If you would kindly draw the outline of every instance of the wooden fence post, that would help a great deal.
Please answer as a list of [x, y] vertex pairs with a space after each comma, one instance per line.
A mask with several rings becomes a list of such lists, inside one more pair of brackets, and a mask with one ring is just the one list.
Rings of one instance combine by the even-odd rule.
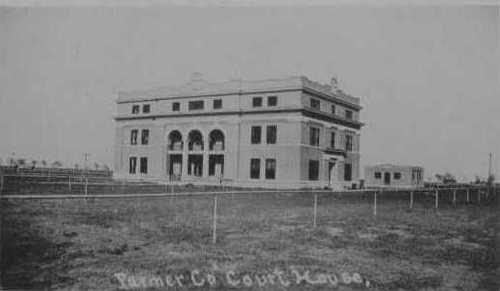
[[435, 194], [435, 208], [438, 209], [439, 201], [439, 194], [438, 189], [436, 189]]
[[68, 184], [69, 192], [71, 195], [72, 190], [71, 181], [71, 176], [68, 176]]
[[469, 203], [470, 201], [470, 190], [471, 189], [467, 188], [466, 195], [466, 202]]
[[318, 200], [317, 194], [314, 194], [314, 200], [313, 217], [313, 228], [316, 228], [317, 224], [317, 198]]
[[216, 242], [216, 236], [217, 218], [217, 195], [214, 195], [214, 199], [213, 214], [213, 222], [212, 231], [213, 229], [212, 238], [212, 243], [215, 244]]
[[412, 209], [413, 209], [413, 198], [414, 192], [412, 191], [410, 191], [410, 204], [409, 208]]
[[374, 191], [374, 200], [373, 211], [373, 215], [376, 216], [377, 214], [377, 192], [379, 191]]
[[456, 203], [456, 195], [457, 189], [454, 189], [453, 192], [453, 204], [455, 207]]

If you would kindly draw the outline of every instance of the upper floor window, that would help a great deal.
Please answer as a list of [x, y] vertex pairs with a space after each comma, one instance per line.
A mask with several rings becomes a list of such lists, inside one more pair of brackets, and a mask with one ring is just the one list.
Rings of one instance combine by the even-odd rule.
[[351, 181], [352, 179], [352, 165], [347, 163], [345, 164], [344, 165], [344, 180], [347, 181]]
[[345, 143], [346, 151], [352, 151], [353, 149], [353, 137], [350, 135], [346, 135], [345, 138]]
[[276, 144], [277, 136], [277, 126], [275, 125], [270, 125], [266, 127], [266, 140], [267, 144]]
[[274, 159], [266, 159], [265, 162], [265, 178], [268, 179], [275, 179], [276, 171], [276, 160]]
[[397, 180], [401, 179], [401, 173], [399, 172], [394, 172], [393, 176], [395, 180]]
[[195, 101], [189, 101], [188, 106], [188, 110], [200, 110], [204, 109], [204, 101], [202, 100], [199, 100]]
[[279, 97], [275, 96], [268, 96], [267, 99], [267, 106], [271, 107], [273, 106], [277, 106], [277, 98]]
[[254, 158], [250, 160], [250, 178], [253, 179], [259, 179], [260, 177], [260, 159], [254, 159]]
[[331, 105], [331, 114], [336, 114], [336, 106], [335, 105]]
[[375, 172], [374, 175], [375, 179], [381, 179], [381, 172]]
[[150, 104], [144, 104], [142, 108], [142, 112], [145, 113], [150, 113]]
[[147, 129], [143, 129], [141, 133], [141, 143], [142, 145], [146, 145], [148, 144], [149, 136], [149, 130]]
[[262, 97], [253, 97], [252, 100], [252, 106], [255, 107], [262, 107]]
[[320, 101], [317, 99], [311, 98], [310, 101], [310, 107], [314, 109], [320, 110]]
[[140, 106], [138, 105], [133, 105], [132, 108], [132, 114], [139, 114], [140, 108]]
[[138, 130], [137, 129], [133, 129], [132, 131], [131, 129], [130, 144], [132, 145], [136, 145], [137, 143]]
[[335, 148], [336, 136], [335, 132], [331, 132], [330, 135], [330, 146], [331, 148]]
[[320, 136], [320, 129], [315, 127], [310, 127], [310, 132], [309, 130], [310, 136], [310, 145], [315, 146], [319, 146]]
[[346, 109], [345, 114], [346, 119], [352, 120], [353, 118], [353, 112], [351, 110], [347, 110]]
[[252, 126], [251, 129], [251, 143], [254, 144], [260, 144], [261, 142], [261, 127], [259, 126]]
[[221, 109], [222, 107], [222, 99], [217, 99], [213, 100], [213, 109]]
[[180, 111], [180, 103], [178, 102], [173, 102], [172, 105], [172, 111]]

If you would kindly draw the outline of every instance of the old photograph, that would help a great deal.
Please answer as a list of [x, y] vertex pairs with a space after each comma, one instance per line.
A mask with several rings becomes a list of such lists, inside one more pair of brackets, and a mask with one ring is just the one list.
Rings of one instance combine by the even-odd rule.
[[477, 290], [500, 290], [500, 185], [497, 174], [500, 166], [500, 2], [493, 1], [309, 1], [293, 0], [251, 1], [69, 0], [0, 1], [0, 290]]

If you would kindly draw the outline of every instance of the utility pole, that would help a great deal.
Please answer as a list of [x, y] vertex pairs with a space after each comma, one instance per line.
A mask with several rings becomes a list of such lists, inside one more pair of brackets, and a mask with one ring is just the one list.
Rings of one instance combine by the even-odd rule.
[[492, 154], [490, 151], [489, 156], [489, 160], [488, 175], [488, 180], [491, 177], [492, 173]]
[[88, 159], [90, 155], [89, 153], [84, 153], [84, 171], [85, 175], [87, 173], [87, 169], [88, 165], [87, 166], [88, 160]]

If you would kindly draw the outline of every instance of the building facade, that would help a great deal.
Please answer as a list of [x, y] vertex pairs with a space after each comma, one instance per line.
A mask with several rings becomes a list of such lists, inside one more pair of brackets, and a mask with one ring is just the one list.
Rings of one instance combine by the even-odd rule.
[[400, 188], [420, 187], [424, 186], [423, 176], [424, 170], [422, 167], [385, 164], [375, 165], [365, 167], [365, 185], [367, 188], [382, 187], [402, 187]]
[[348, 95], [337, 88], [335, 78], [329, 86], [311, 81], [305, 77], [294, 77], [256, 81], [235, 80], [217, 83], [209, 83], [203, 80], [199, 74], [194, 74], [187, 84], [180, 86], [119, 93], [117, 104], [114, 169], [118, 178], [135, 179], [152, 179], [177, 182], [210, 184], [227, 183], [235, 185], [262, 187], [327, 187], [338, 188], [351, 187], [359, 182], [360, 158], [359, 152], [361, 123], [359, 119], [360, 110], [359, 99]]

